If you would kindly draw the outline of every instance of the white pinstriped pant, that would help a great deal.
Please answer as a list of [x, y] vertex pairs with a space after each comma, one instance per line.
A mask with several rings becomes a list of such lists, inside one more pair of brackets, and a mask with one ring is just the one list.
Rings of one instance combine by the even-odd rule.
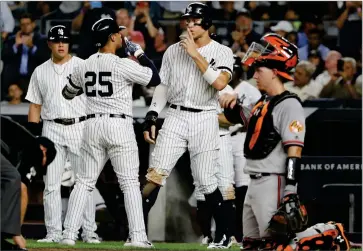
[[[154, 170], [156, 173], [161, 174], [163, 178], [160, 185], [164, 185], [167, 178], [178, 160], [187, 149], [189, 150], [191, 162], [191, 167], [193, 178], [200, 188], [201, 193], [205, 194], [209, 194], [215, 191], [217, 187], [218, 151], [219, 147], [218, 118], [215, 110], [198, 112], [190, 112], [169, 108], [162, 127], [157, 138], [155, 148], [152, 154], [150, 168]], [[146, 176], [148, 179], [152, 180], [150, 171]]]
[[[62, 209], [61, 194], [60, 190], [61, 186], [61, 180], [67, 158], [70, 160], [74, 173], [76, 174], [81, 166], [80, 149], [81, 142], [82, 142], [84, 122], [77, 123], [72, 125], [65, 126], [51, 121], [44, 121], [43, 126], [42, 135], [47, 137], [54, 142], [57, 152], [55, 159], [48, 167], [46, 176], [44, 178], [45, 188], [43, 197], [45, 218], [44, 219], [48, 237], [55, 239], [60, 239], [62, 235]], [[87, 238], [97, 236], [95, 233], [97, 226], [95, 220], [95, 208], [93, 200], [93, 196], [87, 200], [87, 207], [83, 215], [83, 231], [82, 236]]]
[[81, 147], [82, 165], [76, 177], [75, 187], [71, 194], [69, 201], [68, 210], [64, 224], [63, 238], [72, 239], [76, 239], [81, 223], [81, 216], [85, 206], [87, 198], [91, 197], [91, 193], [95, 187], [98, 178], [108, 158], [110, 158], [112, 165], [117, 176], [120, 187], [124, 194], [125, 207], [129, 224], [130, 236], [133, 241], [146, 241], [147, 239], [143, 217], [141, 192], [138, 178], [139, 166], [138, 148], [133, 127], [133, 122], [132, 118], [126, 117], [126, 119], [120, 118], [112, 118], [105, 116], [86, 120], [84, 130], [84, 140]]
[[[218, 187], [220, 190], [224, 199], [225, 200], [229, 200], [234, 199], [234, 186], [233, 188], [234, 180], [234, 171], [233, 162], [232, 147], [231, 138], [230, 134], [226, 134], [228, 135], [220, 136], [220, 145], [218, 163], [218, 171], [217, 175], [218, 181]], [[198, 185], [195, 181], [195, 196], [198, 201], [205, 201], [205, 198], [198, 188]]]
[[236, 187], [247, 186], [249, 185], [250, 179], [249, 175], [244, 173], [244, 168], [246, 164], [246, 159], [244, 156], [244, 145], [246, 136], [246, 132], [238, 132], [237, 134], [231, 137], [233, 157], [233, 162], [235, 173], [234, 182], [235, 180]]

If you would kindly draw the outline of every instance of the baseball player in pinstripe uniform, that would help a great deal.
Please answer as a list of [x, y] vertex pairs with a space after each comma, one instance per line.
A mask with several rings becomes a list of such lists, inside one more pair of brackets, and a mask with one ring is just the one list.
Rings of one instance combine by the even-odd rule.
[[167, 49], [164, 55], [160, 72], [162, 83], [155, 90], [152, 103], [146, 116], [145, 122], [144, 139], [150, 143], [155, 144], [155, 124], [158, 116], [168, 101], [171, 104], [169, 108], [153, 152], [149, 170], [146, 176], [148, 182], [143, 189], [144, 203], [144, 213], [147, 214], [154, 202], [147, 199], [154, 193], [158, 193], [156, 187], [164, 185], [167, 178], [179, 158], [188, 149], [190, 154], [192, 174], [194, 178], [195, 185], [204, 196], [207, 205], [211, 210], [217, 226], [222, 232], [215, 238], [215, 242], [225, 245], [229, 242], [228, 237], [222, 233], [226, 233], [227, 227], [223, 218], [223, 214], [228, 215], [227, 203], [223, 203], [224, 199], [228, 200], [230, 184], [218, 184], [218, 159], [219, 141], [217, 109], [218, 105], [218, 91], [223, 89], [231, 79], [233, 63], [233, 55], [231, 50], [227, 47], [218, 43], [211, 39], [208, 33], [208, 29], [211, 25], [210, 13], [206, 5], [199, 3], [189, 4], [183, 17], [187, 24], [187, 35], [182, 41], [172, 45]]
[[[225, 203], [233, 204], [229, 207], [234, 209], [234, 205], [235, 193], [233, 185], [234, 183], [234, 175], [233, 162], [232, 147], [231, 140], [230, 131], [228, 130], [229, 124], [224, 123], [224, 121], [219, 119], [219, 127], [220, 145], [218, 163], [218, 183], [224, 186], [229, 186], [227, 199], [225, 199]], [[197, 186], [192, 196], [195, 196], [197, 205], [197, 219], [202, 231], [204, 237], [202, 241], [202, 245], [209, 245], [209, 248], [217, 248], [216, 243], [214, 243], [211, 234], [211, 222], [212, 216], [210, 211], [206, 203], [203, 193], [201, 193]], [[228, 234], [232, 240], [227, 244], [231, 245], [234, 240], [235, 230], [235, 217], [231, 217], [225, 216], [225, 220], [229, 220], [228, 225]], [[233, 92], [233, 88], [228, 85], [218, 94]], [[218, 106], [217, 112], [220, 117], [223, 113], [222, 109]], [[219, 232], [219, 227], [218, 225], [216, 231]]]
[[[124, 194], [125, 206], [129, 224], [129, 234], [131, 241], [124, 245], [135, 247], [150, 248], [154, 247], [147, 239], [143, 217], [141, 192], [138, 178], [139, 164], [138, 149], [133, 128], [132, 107], [132, 84], [137, 83], [142, 85], [155, 86], [161, 82], [156, 68], [144, 53], [140, 46], [127, 41], [123, 37], [120, 32], [121, 29], [113, 18], [103, 18], [95, 22], [92, 27], [94, 43], [100, 50], [91, 56], [74, 71], [62, 93], [65, 99], [73, 99], [79, 91], [83, 90], [87, 98], [87, 107], [86, 111], [87, 117], [84, 128], [83, 143], [81, 147], [82, 165], [76, 177], [75, 187], [70, 196], [67, 214], [65, 218], [62, 244], [74, 245], [81, 223], [81, 217], [86, 205], [87, 198], [91, 196], [91, 192], [95, 187], [96, 181], [106, 162], [110, 158], [112, 165], [117, 176], [120, 187]], [[127, 58], [120, 58], [114, 53], [125, 44], [128, 53], [138, 59], [139, 63]]]
[[[85, 95], [80, 95], [71, 102], [67, 102], [61, 95], [61, 91], [68, 81], [67, 78], [73, 71], [83, 60], [77, 57], [73, 57], [69, 54], [70, 34], [69, 29], [62, 25], [58, 25], [51, 28], [48, 33], [48, 45], [52, 52], [50, 59], [36, 68], [32, 75], [26, 97], [27, 100], [31, 102], [29, 109], [28, 119], [32, 125], [33, 129], [39, 126], [40, 116], [43, 121], [42, 135], [47, 137], [55, 143], [57, 154], [53, 162], [49, 165], [45, 180], [44, 201], [45, 223], [47, 231], [46, 237], [37, 242], [57, 242], [61, 239], [62, 233], [62, 223], [61, 218], [62, 210], [61, 195], [60, 191], [61, 185], [61, 179], [67, 157], [70, 160], [76, 172], [80, 165], [80, 147], [82, 139], [84, 121], [86, 120], [85, 111]], [[94, 243], [99, 243], [98, 237], [95, 232], [97, 228], [95, 220], [95, 209], [92, 197], [87, 200], [87, 208], [82, 217], [83, 229], [82, 237], [85, 242]]]

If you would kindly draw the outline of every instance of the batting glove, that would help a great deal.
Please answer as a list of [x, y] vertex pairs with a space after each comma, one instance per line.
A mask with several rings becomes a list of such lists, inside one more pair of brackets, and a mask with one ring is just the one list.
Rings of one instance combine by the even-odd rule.
[[143, 54], [144, 54], [144, 52], [141, 47], [141, 46], [135, 43], [128, 41], [129, 40], [125, 38], [126, 50], [125, 48], [126, 53], [133, 56], [137, 58], [138, 57]]

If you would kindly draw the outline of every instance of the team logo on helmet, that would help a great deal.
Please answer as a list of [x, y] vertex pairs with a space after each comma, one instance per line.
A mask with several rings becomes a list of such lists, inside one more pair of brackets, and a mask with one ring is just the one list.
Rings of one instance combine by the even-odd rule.
[[60, 35], [64, 35], [64, 33], [63, 29], [59, 28], [61, 29], [58, 29], [58, 34]]

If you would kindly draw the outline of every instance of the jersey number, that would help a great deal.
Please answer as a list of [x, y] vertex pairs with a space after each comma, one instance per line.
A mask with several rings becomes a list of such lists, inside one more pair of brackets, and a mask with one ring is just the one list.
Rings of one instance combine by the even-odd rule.
[[[107, 90], [106, 91], [100, 90], [98, 90], [98, 95], [101, 97], [108, 97], [112, 95], [113, 93], [113, 88], [112, 83], [108, 80], [103, 78], [106, 77], [111, 77], [111, 72], [99, 72], [98, 81], [101, 86], [106, 86]], [[97, 74], [94, 72], [87, 72], [86, 71], [85, 76], [86, 79], [90, 78], [90, 81], [85, 82], [85, 92], [87, 96], [92, 97], [96, 97], [96, 91], [93, 87], [96, 83], [97, 78]]]

